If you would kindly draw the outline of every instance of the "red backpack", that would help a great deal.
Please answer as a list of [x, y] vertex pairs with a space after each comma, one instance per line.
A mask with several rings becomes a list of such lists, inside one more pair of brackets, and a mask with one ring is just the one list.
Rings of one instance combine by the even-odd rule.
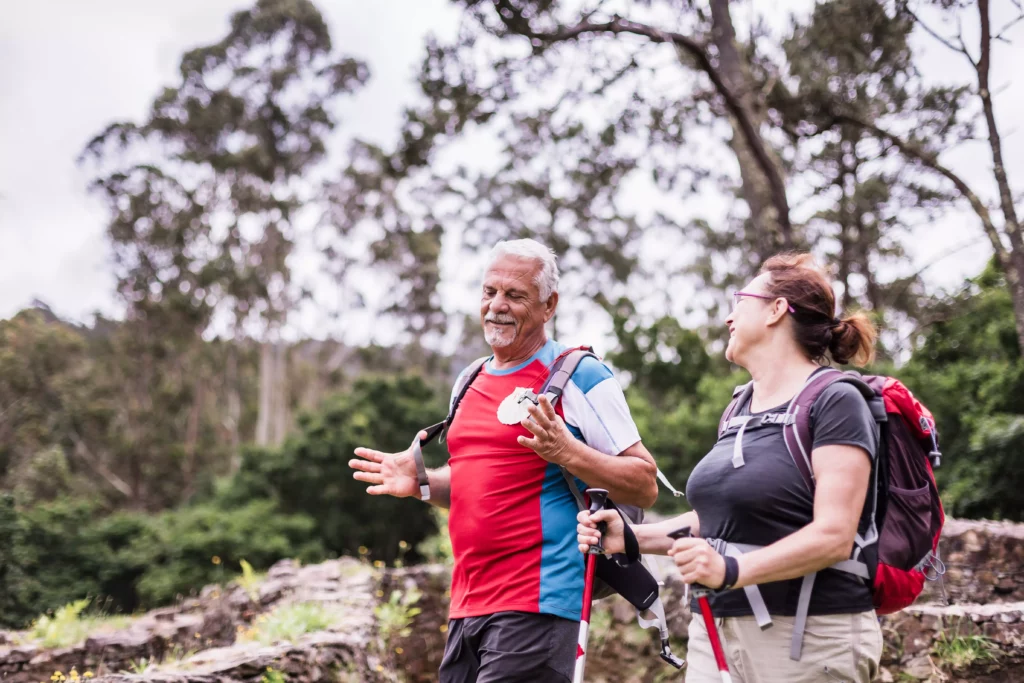
[[[937, 546], [945, 518], [933, 473], [941, 458], [934, 419], [930, 411], [897, 379], [883, 376], [862, 376], [857, 373], [830, 369], [814, 373], [791, 403], [781, 421], [787, 448], [805, 483], [813, 494], [815, 485], [810, 458], [813, 441], [809, 409], [824, 390], [836, 382], [845, 382], [858, 388], [867, 401], [880, 428], [880, 439], [866, 511], [870, 511], [864, 531], [858, 534], [852, 559], [867, 565], [876, 612], [881, 615], [896, 612], [912, 604], [922, 591], [925, 580], [935, 580], [945, 572], [938, 555]], [[752, 383], [738, 388], [720, 423], [720, 434], [729, 423], [737, 407], [748, 400]]]

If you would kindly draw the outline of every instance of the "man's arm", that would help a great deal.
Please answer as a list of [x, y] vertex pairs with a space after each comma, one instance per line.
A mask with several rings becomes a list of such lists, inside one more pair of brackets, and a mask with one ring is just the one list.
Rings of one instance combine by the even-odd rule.
[[566, 445], [565, 458], [561, 464], [572, 474], [584, 481], [591, 487], [606, 489], [613, 500], [619, 503], [639, 506], [645, 508], [651, 507], [657, 499], [658, 491], [656, 476], [657, 468], [655, 461], [642, 442], [637, 442], [617, 455], [607, 455], [574, 438]]
[[451, 502], [451, 484], [450, 467], [446, 465], [440, 468], [427, 470], [430, 489], [430, 497], [427, 502], [432, 505], [439, 508], [446, 509], [450, 508]]

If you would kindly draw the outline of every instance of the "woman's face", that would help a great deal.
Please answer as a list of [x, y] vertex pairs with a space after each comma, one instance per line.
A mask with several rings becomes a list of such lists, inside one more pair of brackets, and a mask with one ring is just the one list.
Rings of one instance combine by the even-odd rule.
[[771, 323], [779, 317], [775, 313], [775, 298], [768, 295], [767, 288], [770, 275], [766, 273], [757, 277], [740, 290], [734, 294], [734, 303], [732, 311], [726, 321], [730, 334], [725, 356], [731, 362], [744, 367], [744, 359], [748, 354], [750, 349], [755, 347], [765, 339], [770, 331]]

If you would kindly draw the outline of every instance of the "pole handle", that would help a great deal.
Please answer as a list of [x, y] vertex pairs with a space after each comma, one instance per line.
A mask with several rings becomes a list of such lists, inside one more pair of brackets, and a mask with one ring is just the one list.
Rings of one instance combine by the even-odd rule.
[[[608, 497], [608, 491], [603, 489], [594, 488], [590, 488], [585, 491], [589, 499], [589, 513], [593, 514], [605, 508]], [[592, 545], [588, 550], [588, 554], [604, 554], [603, 537], [607, 530], [607, 523], [601, 522], [597, 524], [597, 529], [600, 533], [601, 537], [596, 544]]]

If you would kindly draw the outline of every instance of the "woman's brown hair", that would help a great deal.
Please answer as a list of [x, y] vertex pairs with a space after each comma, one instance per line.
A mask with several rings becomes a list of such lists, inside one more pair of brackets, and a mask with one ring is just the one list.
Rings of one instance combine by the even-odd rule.
[[826, 274], [814, 261], [810, 254], [791, 252], [773, 256], [762, 266], [761, 273], [768, 273], [770, 277], [767, 287], [770, 296], [785, 298], [795, 311], [792, 315], [796, 340], [810, 358], [815, 361], [826, 359], [826, 353], [838, 364], [852, 363], [862, 367], [874, 360], [877, 333], [872, 321], [861, 311], [840, 319], [835, 317], [835, 294]]

